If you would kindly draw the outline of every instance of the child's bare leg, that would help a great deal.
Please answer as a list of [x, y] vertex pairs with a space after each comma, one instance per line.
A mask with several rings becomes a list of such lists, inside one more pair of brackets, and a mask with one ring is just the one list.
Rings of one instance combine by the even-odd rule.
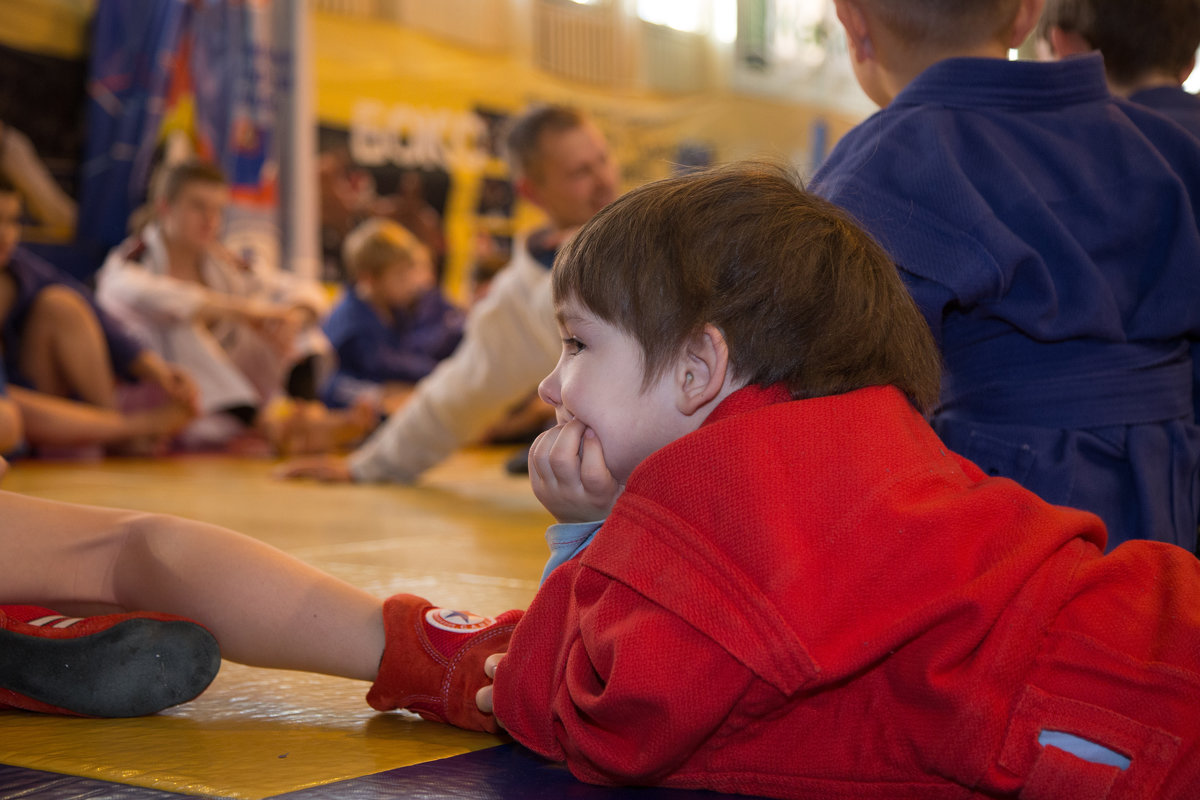
[[0, 491], [0, 516], [5, 520], [6, 542], [12, 545], [0, 567], [0, 603], [30, 603], [62, 608], [63, 604], [100, 604], [128, 610], [147, 610], [182, 615], [202, 623], [214, 633], [226, 658], [251, 665], [310, 671], [374, 681], [385, 644], [380, 599], [253, 539], [220, 527], [174, 517], [48, 501]]
[[83, 298], [67, 287], [50, 286], [38, 294], [21, 334], [21, 368], [38, 391], [64, 397], [75, 397], [87, 403], [108, 409], [115, 408], [115, 382], [105, 337], [93, 310]]
[[174, 401], [151, 410], [127, 414], [16, 386], [8, 386], [8, 394], [20, 411], [27, 441], [36, 446], [58, 446], [103, 445], [120, 443], [137, 437], [166, 435], [178, 432], [193, 416], [192, 410]]
[[[10, 398], [0, 395], [0, 454], [7, 453], [19, 445], [24, 437], [24, 428], [19, 408]], [[7, 468], [7, 464], [0, 455], [0, 477], [2, 477]]]

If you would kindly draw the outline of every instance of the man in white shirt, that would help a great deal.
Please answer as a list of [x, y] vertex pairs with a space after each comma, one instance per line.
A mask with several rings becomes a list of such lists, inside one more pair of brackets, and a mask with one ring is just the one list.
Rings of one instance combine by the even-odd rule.
[[519, 402], [530, 396], [556, 363], [562, 346], [551, 301], [550, 269], [557, 247], [617, 195], [618, 174], [604, 137], [592, 121], [573, 108], [547, 105], [529, 110], [515, 121], [507, 139], [519, 193], [544, 211], [548, 225], [516, 241], [511, 262], [497, 275], [484, 299], [470, 311], [463, 340], [453, 354], [417, 384], [408, 402], [384, 422], [367, 441], [346, 458], [330, 456], [297, 459], [283, 465], [280, 475], [337, 481], [409, 483], [458, 448], [478, 440]]

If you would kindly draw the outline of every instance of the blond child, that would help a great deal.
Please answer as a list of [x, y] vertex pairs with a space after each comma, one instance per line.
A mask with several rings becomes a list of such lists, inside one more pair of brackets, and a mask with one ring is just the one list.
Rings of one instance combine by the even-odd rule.
[[398, 408], [417, 382], [454, 351], [462, 337], [463, 315], [438, 289], [429, 250], [405, 227], [384, 218], [373, 218], [357, 226], [343, 243], [343, 262], [350, 280], [340, 300], [322, 326], [336, 353], [339, 365], [322, 391], [322, 397], [330, 407], [347, 407], [366, 402], [386, 416]]

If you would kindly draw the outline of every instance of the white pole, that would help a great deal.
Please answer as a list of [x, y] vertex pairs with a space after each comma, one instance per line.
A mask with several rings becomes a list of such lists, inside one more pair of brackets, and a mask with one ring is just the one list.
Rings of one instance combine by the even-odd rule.
[[283, 265], [301, 278], [317, 280], [321, 277], [318, 201], [316, 179], [316, 121], [313, 96], [312, 63], [308, 3], [301, 0], [276, 0], [276, 7], [283, 16], [283, 23], [276, 29], [286, 31], [290, 45], [288, 93], [283, 105], [280, 121], [285, 139], [285, 163], [281, 164], [281, 204], [284, 254]]

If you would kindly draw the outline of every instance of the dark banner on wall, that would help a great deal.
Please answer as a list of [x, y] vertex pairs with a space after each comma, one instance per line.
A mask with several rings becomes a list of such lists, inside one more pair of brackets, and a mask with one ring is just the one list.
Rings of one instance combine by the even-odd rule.
[[42, 29], [38, 19], [19, 14], [5, 17], [4, 41], [0, 41], [0, 171], [22, 194], [26, 213], [22, 236], [27, 247], [58, 258], [74, 236], [77, 218], [78, 171], [83, 148], [83, 110], [87, 62], [82, 53], [51, 48], [33, 36], [22, 36], [22, 24], [33, 30]]
[[346, 278], [340, 253], [343, 240], [356, 225], [372, 217], [384, 217], [398, 222], [409, 230], [429, 248], [439, 275], [443, 271], [446, 252], [444, 221], [450, 188], [450, 174], [438, 164], [418, 164], [401, 166], [389, 160], [380, 161], [366, 157], [352, 147], [350, 130], [324, 124], [318, 130], [318, 184], [320, 200], [322, 279], [338, 283]]
[[218, 164], [230, 182], [233, 200], [225, 239], [240, 255], [279, 264], [277, 102], [287, 94], [289, 75], [286, 65], [290, 43], [274, 30], [273, 4], [267, 0], [160, 0], [151, 4], [138, 0], [100, 0], [94, 16], [88, 92], [86, 150], [81, 174], [79, 244], [101, 254], [125, 238], [131, 214], [146, 201], [153, 170], [164, 160], [195, 155]]

